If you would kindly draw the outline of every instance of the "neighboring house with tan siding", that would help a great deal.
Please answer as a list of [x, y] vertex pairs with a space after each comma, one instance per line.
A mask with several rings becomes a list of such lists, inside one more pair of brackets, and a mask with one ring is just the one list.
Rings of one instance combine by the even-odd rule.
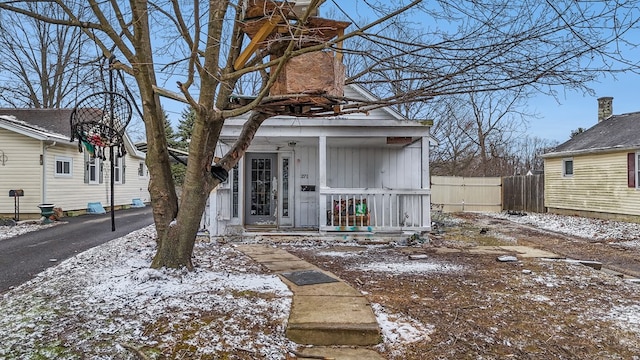
[[598, 98], [598, 123], [544, 155], [545, 183], [545, 204], [549, 212], [635, 221], [640, 221], [640, 112], [617, 115], [612, 115], [612, 97]]
[[[51, 203], [65, 211], [76, 210], [86, 210], [89, 202], [99, 202], [106, 208], [110, 203], [110, 164], [108, 155], [106, 161], [96, 158], [91, 158], [86, 151], [79, 152], [77, 140], [70, 142], [70, 115], [73, 109], [0, 109], [0, 217], [14, 217], [14, 199], [9, 197], [10, 190], [22, 189], [25, 195], [19, 199], [21, 218], [37, 217], [39, 213], [38, 204]], [[133, 146], [129, 138], [125, 136], [125, 156], [116, 160], [114, 174], [115, 178], [114, 205], [119, 206], [132, 204], [133, 199], [139, 199], [143, 202], [150, 202], [148, 190], [149, 177], [145, 164], [145, 156]]]

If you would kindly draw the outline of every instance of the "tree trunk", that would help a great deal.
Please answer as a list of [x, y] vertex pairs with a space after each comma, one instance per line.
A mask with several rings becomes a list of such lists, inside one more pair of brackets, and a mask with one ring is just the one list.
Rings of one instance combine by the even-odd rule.
[[[166, 234], [159, 240], [159, 247], [151, 266], [155, 268], [167, 267], [176, 268], [184, 267], [193, 270], [192, 252], [202, 216], [210, 193], [220, 182], [210, 174], [213, 159], [213, 155], [224, 120], [208, 113], [196, 110], [196, 118], [194, 124], [194, 130], [189, 149], [189, 158], [181, 197], [179, 210], [175, 221], [171, 223]], [[236, 165], [240, 158], [244, 155], [261, 123], [270, 116], [264, 113], [254, 112], [246, 122], [238, 140], [218, 164], [228, 171]]]
[[175, 217], [178, 209], [177, 196], [172, 176], [164, 125], [164, 115], [158, 95], [153, 91], [156, 81], [148, 18], [148, 11], [145, 1], [132, 1], [132, 7], [135, 44], [136, 51], [134, 59], [129, 59], [133, 66], [134, 73], [141, 95], [143, 110], [143, 120], [145, 124], [147, 144], [146, 164], [150, 174], [149, 189], [153, 214], [159, 241], [164, 238], [170, 224]]
[[151, 266], [155, 268], [168, 267], [174, 268], [185, 267], [191, 270], [193, 266], [191, 256], [200, 222], [210, 193], [220, 182], [210, 174], [215, 148], [223, 123], [223, 119], [219, 117], [219, 113], [209, 112], [199, 108], [196, 113], [191, 141], [189, 147], [189, 156], [180, 200], [180, 204], [176, 219], [172, 221], [167, 232], [161, 236], [158, 249]]

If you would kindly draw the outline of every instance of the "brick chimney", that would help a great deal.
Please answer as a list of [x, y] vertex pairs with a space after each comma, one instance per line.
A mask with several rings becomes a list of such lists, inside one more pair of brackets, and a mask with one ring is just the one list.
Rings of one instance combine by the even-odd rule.
[[597, 99], [598, 103], [598, 122], [605, 120], [609, 117], [613, 115], [613, 111], [612, 106], [613, 97], [601, 97]]

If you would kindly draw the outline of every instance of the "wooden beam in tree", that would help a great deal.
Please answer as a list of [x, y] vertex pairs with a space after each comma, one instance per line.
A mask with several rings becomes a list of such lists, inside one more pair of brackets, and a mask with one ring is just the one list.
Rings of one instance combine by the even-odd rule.
[[249, 59], [255, 52], [258, 48], [260, 43], [265, 40], [282, 20], [282, 16], [276, 15], [269, 18], [261, 27], [256, 34], [251, 40], [249, 44], [243, 51], [234, 63], [234, 69], [237, 70], [243, 68], [246, 63]]

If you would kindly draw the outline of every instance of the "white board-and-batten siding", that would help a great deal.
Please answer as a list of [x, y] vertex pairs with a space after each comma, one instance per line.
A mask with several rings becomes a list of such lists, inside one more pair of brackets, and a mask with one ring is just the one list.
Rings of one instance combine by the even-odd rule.
[[545, 206], [549, 208], [630, 215], [640, 215], [640, 190], [628, 187], [627, 178], [627, 152], [614, 152], [603, 154], [592, 154], [572, 157], [574, 172], [572, 176], [563, 176], [563, 157], [545, 159]]
[[388, 147], [384, 148], [329, 148], [327, 152], [327, 186], [334, 188], [384, 188], [401, 189], [422, 188], [420, 171], [421, 157], [420, 143], [405, 147], [399, 148]]
[[40, 164], [40, 157], [42, 146], [41, 141], [19, 134], [0, 128], [0, 156], [4, 155], [4, 161], [0, 160], [0, 214], [5, 214], [9, 215], [14, 213], [14, 199], [8, 196], [10, 190], [22, 189], [25, 195], [19, 199], [20, 213], [32, 212], [36, 213], [40, 210], [36, 206], [41, 203], [42, 190], [41, 186], [42, 174], [42, 167]]
[[[331, 188], [379, 188], [402, 189], [421, 188], [421, 145], [417, 143], [406, 147], [386, 147], [382, 148], [354, 147], [328, 147], [327, 152], [327, 165], [326, 170], [327, 186]], [[296, 147], [295, 154], [295, 198], [298, 199], [295, 210], [295, 221], [297, 227], [319, 226], [318, 202], [319, 180], [318, 147]], [[316, 185], [316, 192], [301, 192], [301, 185]]]

